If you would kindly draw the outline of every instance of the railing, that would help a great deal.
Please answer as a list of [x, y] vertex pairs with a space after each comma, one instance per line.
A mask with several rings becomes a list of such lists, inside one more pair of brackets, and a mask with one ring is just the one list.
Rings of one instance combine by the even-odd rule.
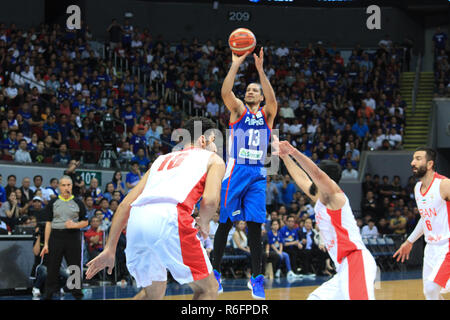
[[422, 66], [422, 55], [423, 54], [419, 53], [416, 67], [414, 84], [412, 92], [412, 110], [413, 116], [415, 113], [416, 105], [416, 101], [419, 88], [420, 74], [420, 73]]

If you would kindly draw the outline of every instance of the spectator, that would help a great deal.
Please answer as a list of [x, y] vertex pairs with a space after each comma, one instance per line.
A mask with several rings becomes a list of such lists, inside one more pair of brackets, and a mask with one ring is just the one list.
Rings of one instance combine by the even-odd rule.
[[286, 174], [283, 180], [282, 195], [283, 202], [285, 205], [289, 205], [292, 202], [293, 196], [296, 191], [296, 187], [295, 183], [292, 182], [290, 176]]
[[[303, 257], [303, 264], [302, 273], [308, 275], [312, 275], [312, 266], [313, 258], [318, 256], [320, 254], [318, 250], [319, 250], [314, 240], [315, 235], [315, 231], [313, 227], [312, 219], [307, 218], [303, 227], [299, 229], [299, 237], [300, 241], [303, 246], [303, 251], [302, 249]], [[326, 266], [322, 265], [324, 266], [319, 266], [318, 270], [324, 270]]]
[[219, 105], [215, 96], [213, 96], [206, 106], [206, 110], [211, 117], [216, 117], [219, 115], [219, 111], [220, 109]]
[[266, 207], [268, 212], [272, 212], [276, 208], [278, 203], [277, 199], [278, 194], [278, 190], [274, 183], [272, 181], [271, 176], [267, 176], [266, 193]]
[[367, 125], [367, 124], [364, 123], [364, 119], [362, 117], [358, 117], [358, 122], [353, 125], [352, 130], [358, 136], [363, 139], [365, 139], [368, 135], [369, 129]]
[[5, 188], [6, 193], [6, 197], [9, 198], [10, 193], [14, 192], [17, 190], [16, 183], [16, 176], [13, 174], [12, 174], [7, 177], [7, 185]]
[[349, 161], [347, 161], [345, 170], [342, 171], [342, 179], [357, 179], [358, 177], [358, 171], [354, 169], [352, 163]]
[[406, 232], [406, 225], [407, 221], [405, 217], [401, 215], [403, 214], [402, 213], [400, 209], [396, 209], [394, 217], [390, 220], [389, 225], [390, 232], [399, 235], [404, 235]]
[[107, 29], [107, 31], [109, 34], [109, 46], [111, 51], [114, 51], [121, 41], [122, 35], [123, 30], [121, 26], [118, 24], [117, 19], [112, 19], [112, 22]]
[[15, 192], [11, 192], [8, 197], [7, 201], [3, 203], [0, 209], [0, 216], [5, 223], [9, 226], [12, 231], [19, 222], [20, 213], [20, 209], [16, 194]]
[[72, 192], [75, 197], [80, 197], [85, 187], [85, 183], [79, 172], [76, 172], [77, 167], [80, 165], [80, 161], [78, 161], [73, 159], [69, 161], [68, 169], [64, 171], [64, 175], [65, 175], [69, 176], [72, 180], [73, 183]]
[[111, 182], [107, 183], [107, 184], [103, 193], [103, 197], [110, 201], [112, 200], [112, 196], [114, 191], [114, 184]]
[[118, 191], [122, 194], [120, 195], [124, 195], [126, 194], [125, 189], [125, 184], [122, 180], [122, 173], [119, 171], [115, 171], [111, 182], [113, 183], [115, 192], [116, 191]]
[[300, 268], [298, 266], [297, 262], [299, 259], [301, 254], [301, 250], [303, 247], [299, 240], [299, 229], [295, 227], [295, 215], [290, 215], [287, 219], [286, 225], [281, 228], [280, 233], [282, 238], [283, 246], [284, 244], [283, 250], [289, 255], [291, 264], [291, 269], [298, 272]]
[[145, 136], [147, 143], [148, 146], [151, 147], [153, 146], [155, 140], [159, 140], [160, 138], [160, 134], [156, 129], [156, 123], [154, 122], [151, 124], [151, 128], [146, 132]]
[[86, 210], [86, 215], [89, 221], [95, 214], [96, 210], [94, 207], [94, 200], [92, 196], [90, 195], [86, 195], [84, 198], [84, 202]]
[[[299, 277], [292, 270], [289, 255], [285, 252], [283, 252], [283, 239], [279, 231], [279, 227], [280, 225], [278, 220], [271, 220], [271, 228], [267, 234], [268, 238], [268, 242], [266, 246], [266, 252], [274, 251], [280, 258], [280, 262], [284, 261], [287, 271], [287, 275], [288, 279], [294, 279]], [[278, 278], [281, 276], [281, 265], [277, 265], [276, 270], [275, 277]]]
[[210, 222], [209, 236], [212, 241], [214, 240], [214, 237], [216, 232], [219, 225], [219, 220], [220, 216], [218, 212], [215, 212]]
[[31, 182], [29, 177], [26, 177], [22, 179], [22, 185], [19, 189], [21, 190], [22, 196], [22, 200], [21, 198], [22, 203], [26, 203], [31, 202], [34, 195], [34, 193], [30, 188]]
[[53, 159], [53, 163], [55, 164], [64, 165], [68, 165], [71, 159], [71, 157], [69, 153], [68, 152], [66, 143], [61, 143], [59, 149], [59, 153], [54, 156]]
[[138, 150], [141, 148], [145, 150], [147, 145], [147, 140], [145, 136], [146, 131], [145, 130], [145, 126], [143, 125], [138, 125], [138, 127], [137, 134], [132, 136], [130, 140], [130, 144], [133, 148], [133, 153], [137, 155]]
[[14, 157], [14, 161], [20, 163], [31, 163], [32, 161], [30, 154], [27, 150], [27, 143], [25, 139], [21, 139], [19, 143], [19, 149], [15, 152]]
[[446, 49], [446, 44], [448, 37], [446, 33], [442, 31], [440, 27], [437, 27], [435, 34], [433, 36], [433, 50], [436, 57], [437, 53], [441, 51]]
[[[2, 203], [6, 201], [7, 197], [5, 188], [2, 185], [2, 176], [0, 173], [0, 203]], [[1, 208], [1, 204], [0, 206]]]
[[132, 161], [131, 164], [130, 168], [130, 172], [127, 173], [126, 178], [126, 185], [128, 190], [130, 190], [136, 186], [142, 177], [141, 171], [140, 171], [138, 162]]
[[232, 237], [233, 246], [237, 253], [239, 254], [243, 254], [247, 256], [246, 265], [245, 264], [246, 270], [245, 268], [246, 277], [249, 278], [251, 277], [250, 268], [250, 249], [248, 245], [247, 236], [245, 232], [246, 225], [246, 221], [237, 221], [236, 224], [236, 229]]
[[393, 149], [397, 149], [401, 148], [402, 141], [402, 137], [399, 133], [398, 135], [396, 128], [392, 127], [390, 130], [388, 135], [387, 136], [387, 140], [389, 141], [390, 145]]
[[131, 160], [134, 156], [134, 154], [132, 151], [132, 147], [129, 143], [128, 141], [124, 141], [122, 145], [122, 148], [119, 149], [119, 153], [118, 157], [119, 161], [123, 164], [126, 164], [131, 161]]
[[37, 218], [37, 220], [42, 221], [44, 218], [43, 207], [44, 203], [42, 198], [38, 196], [34, 196], [32, 200], [32, 204], [31, 206], [28, 210], [28, 215]]
[[98, 205], [100, 204], [100, 201], [103, 197], [102, 191], [98, 185], [99, 185], [98, 179], [92, 177], [90, 185], [86, 192], [86, 194], [90, 195], [93, 197], [94, 201], [95, 204]]
[[364, 225], [361, 231], [361, 236], [364, 237], [378, 237], [378, 232], [377, 228], [373, 219], [370, 219], [367, 225]]
[[137, 151], [136, 156], [130, 160], [133, 162], [137, 162], [139, 164], [139, 168], [141, 172], [146, 172], [147, 170], [147, 168], [150, 162], [150, 160], [146, 157], [144, 148], [139, 148]]
[[202, 90], [200, 88], [196, 88], [193, 97], [193, 106], [194, 110], [205, 110], [206, 106], [206, 99], [204, 95]]
[[95, 216], [90, 219], [90, 228], [86, 231], [84, 233], [85, 240], [88, 250], [89, 261], [96, 257], [103, 249], [103, 236], [104, 232], [99, 228], [101, 222], [98, 217]]
[[59, 185], [59, 180], [56, 178], [51, 178], [50, 181], [50, 185], [43, 190], [46, 192], [43, 192], [44, 200], [47, 202], [52, 200], [58, 197], [59, 195], [58, 187]]
[[378, 216], [379, 211], [378, 208], [374, 195], [373, 191], [370, 190], [366, 192], [366, 196], [364, 197], [362, 201], [361, 208], [363, 216], [369, 215], [373, 217]]

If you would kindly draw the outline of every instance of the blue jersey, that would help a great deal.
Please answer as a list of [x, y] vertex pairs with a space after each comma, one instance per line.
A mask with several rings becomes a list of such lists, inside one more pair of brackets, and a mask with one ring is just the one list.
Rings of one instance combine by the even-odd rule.
[[238, 120], [233, 123], [230, 123], [229, 150], [229, 157], [236, 160], [236, 164], [240, 164], [260, 166], [264, 166], [264, 164], [270, 139], [271, 131], [267, 123], [267, 119], [262, 107], [255, 113], [251, 112], [249, 108], [245, 106], [246, 109]]
[[279, 233], [280, 233], [283, 240], [283, 243], [288, 242], [299, 240], [298, 230], [299, 230], [298, 228], [290, 229], [286, 226], [284, 226], [280, 229]]
[[[280, 232], [278, 231], [276, 235], [274, 234], [272, 230], [268, 230], [270, 231], [267, 234], [268, 240], [268, 244], [271, 245], [273, 244], [278, 249], [280, 248], [280, 244], [284, 244], [283, 239], [281, 236]], [[272, 247], [269, 248], [272, 250]]]

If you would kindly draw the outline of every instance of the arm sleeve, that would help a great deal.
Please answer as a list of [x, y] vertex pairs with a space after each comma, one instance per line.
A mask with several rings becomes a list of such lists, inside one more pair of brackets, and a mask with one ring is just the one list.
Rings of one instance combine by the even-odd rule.
[[44, 214], [43, 220], [45, 221], [52, 222], [53, 220], [53, 206], [54, 202], [59, 198], [56, 198], [52, 200], [48, 202], [48, 203], [45, 207], [43, 212]]
[[75, 199], [75, 201], [79, 207], [79, 221], [83, 221], [88, 220], [86, 213], [86, 209], [84, 203], [78, 199]]
[[411, 233], [407, 239], [409, 242], [413, 243], [422, 236], [424, 232], [423, 229], [423, 218], [420, 218], [415, 228], [412, 233]]

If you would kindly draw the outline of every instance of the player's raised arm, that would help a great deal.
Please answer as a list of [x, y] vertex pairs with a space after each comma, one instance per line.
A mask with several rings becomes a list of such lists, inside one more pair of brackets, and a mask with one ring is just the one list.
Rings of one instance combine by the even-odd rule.
[[440, 185], [440, 192], [442, 199], [444, 199], [446, 201], [450, 201], [450, 179], [443, 179]]
[[199, 224], [202, 235], [206, 239], [209, 235], [209, 225], [210, 221], [215, 213], [220, 202], [220, 191], [223, 177], [225, 173], [225, 163], [220, 157], [215, 154], [214, 153], [211, 157], [206, 179], [205, 186], [200, 205], [199, 215], [200, 219]]
[[[283, 161], [290, 175], [294, 180], [298, 187], [315, 203], [317, 199], [317, 194], [312, 195], [310, 191], [313, 183], [306, 173], [305, 173], [303, 169], [298, 166], [288, 154], [284, 154], [279, 156]], [[274, 154], [278, 154], [279, 146], [279, 140], [277, 136], [273, 136], [272, 146], [274, 150]]]
[[341, 190], [337, 184], [323, 171], [311, 160], [306, 156], [300, 152], [287, 141], [279, 141], [279, 150], [278, 154], [281, 156], [288, 155], [292, 155], [296, 160], [302, 167], [317, 187], [320, 195], [322, 195], [324, 199], [321, 198], [325, 204], [334, 198], [330, 198], [335, 194], [340, 193]]
[[245, 59], [249, 54], [248, 52], [241, 56], [238, 56], [233, 53], [232, 58], [232, 63], [229, 71], [222, 84], [221, 93], [222, 99], [226, 106], [230, 111], [232, 113], [239, 115], [244, 108], [245, 108], [243, 102], [234, 95], [233, 90], [235, 78], [240, 66]]
[[264, 61], [263, 56], [264, 54], [262, 46], [260, 50], [259, 56], [255, 53], [253, 54], [255, 61], [255, 66], [258, 72], [262, 88], [266, 103], [265, 104], [264, 110], [268, 117], [271, 118], [270, 124], [272, 128], [273, 119], [276, 115], [278, 106], [276, 98], [275, 93], [264, 71], [263, 62]]

